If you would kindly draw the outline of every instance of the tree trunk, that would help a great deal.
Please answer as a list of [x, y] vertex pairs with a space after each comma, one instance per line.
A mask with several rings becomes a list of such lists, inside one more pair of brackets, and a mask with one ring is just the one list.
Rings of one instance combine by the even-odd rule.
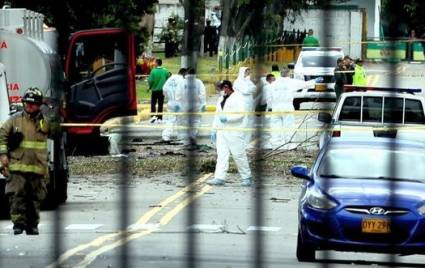
[[181, 61], [181, 67], [187, 68], [190, 67], [196, 69], [197, 56], [200, 49], [202, 32], [203, 34], [205, 15], [205, 0], [185, 0], [184, 2], [185, 18], [184, 33], [182, 54]]

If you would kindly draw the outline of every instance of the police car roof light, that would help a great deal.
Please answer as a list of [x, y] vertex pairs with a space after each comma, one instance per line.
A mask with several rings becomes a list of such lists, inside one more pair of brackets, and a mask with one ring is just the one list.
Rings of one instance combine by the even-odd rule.
[[422, 89], [418, 88], [412, 89], [414, 88], [391, 88], [371, 87], [362, 87], [349, 85], [345, 85], [344, 88], [344, 92], [356, 92], [375, 91], [391, 92], [398, 93], [408, 93], [413, 94], [418, 93], [422, 93]]

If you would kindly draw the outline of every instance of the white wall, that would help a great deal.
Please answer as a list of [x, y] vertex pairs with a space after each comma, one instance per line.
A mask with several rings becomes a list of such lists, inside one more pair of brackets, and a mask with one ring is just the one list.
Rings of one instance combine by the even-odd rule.
[[354, 58], [361, 58], [362, 19], [362, 14], [360, 11], [338, 10], [333, 10], [324, 12], [323, 10], [315, 9], [313, 10], [303, 11], [296, 19], [293, 25], [289, 20], [285, 20], [284, 25], [284, 30], [307, 30], [311, 28], [314, 30], [314, 34], [319, 40], [321, 46], [342, 47], [344, 54], [349, 55]]
[[158, 42], [158, 38], [157, 36], [161, 33], [162, 29], [166, 27], [168, 23], [168, 18], [173, 15], [178, 15], [183, 21], [184, 19], [184, 9], [182, 5], [180, 4], [178, 0], [174, 1], [169, 0], [167, 1], [160, 1], [156, 8], [155, 16], [154, 35], [154, 42]]
[[335, 2], [332, 4], [336, 5], [343, 6], [356, 6], [359, 8], [365, 8], [367, 13], [368, 26], [367, 29], [367, 35], [368, 39], [379, 39], [380, 31], [380, 18], [381, 0], [352, 0], [342, 3]]

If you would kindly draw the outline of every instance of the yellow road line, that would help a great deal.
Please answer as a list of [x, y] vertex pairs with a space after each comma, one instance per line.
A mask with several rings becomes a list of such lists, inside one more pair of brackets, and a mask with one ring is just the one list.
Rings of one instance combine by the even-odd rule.
[[[152, 229], [138, 233], [132, 234], [109, 245], [106, 245], [92, 252], [85, 257], [84, 260], [79, 263], [73, 267], [80, 268], [84, 268], [91, 264], [97, 257], [106, 252], [123, 245], [131, 241], [142, 237], [152, 233], [156, 230]], [[182, 210], [192, 202], [200, 197], [213, 188], [212, 186], [206, 185], [200, 191], [195, 194], [190, 198], [186, 198], [173, 209], [170, 211], [160, 219], [160, 226], [166, 225]]]
[[[99, 237], [88, 243], [80, 245], [69, 250], [62, 254], [56, 262], [49, 265], [45, 268], [54, 268], [59, 266], [63, 264], [67, 260], [77, 253], [91, 247], [99, 247], [106, 242], [114, 240], [117, 237], [123, 234], [123, 231], [119, 231], [119, 232], [111, 234], [104, 235]], [[209, 173], [196, 180], [194, 183], [185, 187], [173, 195], [167, 198], [160, 203], [158, 207], [153, 208], [143, 215], [135, 224], [144, 224], [148, 222], [154, 215], [160, 211], [169, 204], [173, 202], [195, 186], [200, 184], [207, 180], [211, 175], [213, 173]]]

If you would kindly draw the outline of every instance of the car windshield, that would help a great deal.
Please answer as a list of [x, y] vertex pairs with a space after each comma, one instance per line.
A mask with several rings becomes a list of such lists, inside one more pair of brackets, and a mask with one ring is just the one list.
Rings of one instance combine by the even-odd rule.
[[337, 65], [337, 59], [342, 56], [338, 55], [326, 55], [316, 56], [308, 55], [304, 55], [302, 58], [303, 67], [336, 67]]
[[363, 147], [359, 148], [341, 148], [329, 150], [321, 161], [318, 171], [319, 176], [333, 178], [341, 177], [370, 179], [371, 178], [406, 180], [416, 180], [425, 182], [425, 151], [413, 150], [397, 150], [377, 148], [370, 148]]

